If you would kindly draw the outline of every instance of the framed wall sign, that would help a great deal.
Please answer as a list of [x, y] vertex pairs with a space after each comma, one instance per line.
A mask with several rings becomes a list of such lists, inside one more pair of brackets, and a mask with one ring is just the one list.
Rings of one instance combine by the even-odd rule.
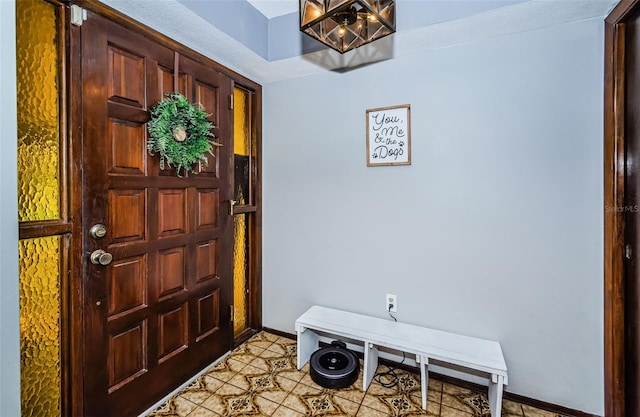
[[411, 165], [410, 132], [410, 104], [370, 109], [366, 110], [367, 134], [366, 140], [367, 156], [367, 166], [378, 166]]

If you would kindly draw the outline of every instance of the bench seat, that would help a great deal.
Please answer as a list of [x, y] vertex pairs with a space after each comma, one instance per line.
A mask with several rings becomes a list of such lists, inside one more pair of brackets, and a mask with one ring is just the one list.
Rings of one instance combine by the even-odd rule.
[[507, 384], [507, 370], [500, 344], [496, 342], [388, 320], [320, 306], [313, 306], [297, 319], [295, 325], [297, 336], [297, 365], [299, 370], [309, 361], [311, 354], [319, 348], [319, 336], [315, 331], [362, 342], [364, 346], [363, 390], [366, 391], [376, 371], [378, 364], [378, 346], [412, 354], [420, 365], [421, 379], [422, 408], [426, 410], [426, 394], [428, 382], [428, 365], [431, 359], [488, 374], [489, 400], [492, 417], [501, 416], [501, 409], [503, 386]]

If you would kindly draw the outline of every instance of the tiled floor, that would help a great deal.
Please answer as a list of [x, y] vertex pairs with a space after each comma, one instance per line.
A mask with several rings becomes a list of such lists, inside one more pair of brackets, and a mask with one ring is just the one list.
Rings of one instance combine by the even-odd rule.
[[[460, 387], [430, 379], [428, 389], [428, 406], [426, 411], [421, 409], [420, 375], [397, 370], [398, 384], [392, 388], [385, 388], [374, 380], [366, 392], [362, 392], [362, 371], [356, 382], [349, 388], [338, 390], [324, 389], [313, 382], [308, 373], [308, 363], [300, 372], [296, 368], [296, 341], [263, 332], [256, 335], [235, 350], [221, 362], [209, 369], [194, 382], [147, 416], [213, 417], [226, 416], [356, 416], [360, 417], [401, 416], [479, 417], [490, 416], [486, 396]], [[556, 414], [504, 400], [502, 417], [556, 417]], [[380, 366], [379, 371], [386, 370], [386, 366]]]

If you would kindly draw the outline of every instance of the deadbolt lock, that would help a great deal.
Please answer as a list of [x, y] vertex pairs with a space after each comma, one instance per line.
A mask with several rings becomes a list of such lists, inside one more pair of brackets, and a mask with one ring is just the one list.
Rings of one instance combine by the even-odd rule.
[[107, 232], [106, 226], [102, 224], [97, 224], [93, 226], [92, 226], [89, 232], [92, 238], [98, 238], [96, 239], [102, 238], [106, 236]]
[[97, 265], [101, 265], [105, 266], [110, 264], [113, 260], [113, 256], [109, 253], [104, 251], [104, 250], [99, 249], [91, 253], [90, 259], [93, 264]]

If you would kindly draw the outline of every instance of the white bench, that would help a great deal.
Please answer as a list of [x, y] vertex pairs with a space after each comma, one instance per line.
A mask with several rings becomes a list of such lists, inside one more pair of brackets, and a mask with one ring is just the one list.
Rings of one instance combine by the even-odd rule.
[[507, 384], [507, 370], [500, 344], [496, 342], [421, 327], [314, 305], [297, 319], [295, 325], [297, 336], [297, 366], [300, 370], [309, 360], [311, 355], [319, 348], [319, 335], [315, 331], [362, 342], [364, 343], [363, 390], [366, 391], [374, 376], [378, 365], [378, 346], [415, 355], [416, 361], [420, 364], [421, 382], [422, 408], [426, 410], [427, 401], [428, 371], [429, 360], [434, 360], [482, 372], [488, 375], [489, 400], [492, 417], [499, 417], [501, 413], [503, 386]]

